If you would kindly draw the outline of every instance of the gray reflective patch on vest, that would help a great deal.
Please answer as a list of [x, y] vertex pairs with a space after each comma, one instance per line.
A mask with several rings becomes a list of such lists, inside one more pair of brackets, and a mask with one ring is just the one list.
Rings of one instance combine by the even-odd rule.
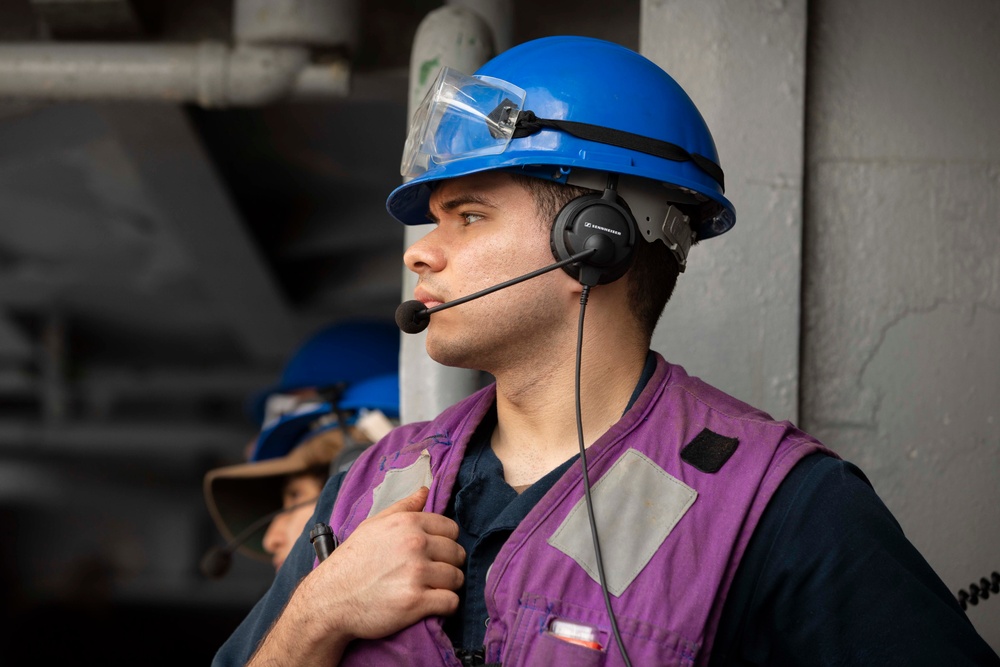
[[430, 487], [432, 480], [429, 451], [424, 450], [415, 462], [405, 468], [389, 470], [380, 484], [373, 491], [373, 506], [368, 514], [369, 518], [398, 501], [410, 495], [422, 486]]
[[[620, 596], [646, 565], [698, 496], [696, 491], [668, 473], [651, 460], [634, 449], [629, 449], [593, 487], [591, 493], [609, 593]], [[581, 499], [547, 542], [574, 559], [595, 581], [599, 580], [585, 498]]]

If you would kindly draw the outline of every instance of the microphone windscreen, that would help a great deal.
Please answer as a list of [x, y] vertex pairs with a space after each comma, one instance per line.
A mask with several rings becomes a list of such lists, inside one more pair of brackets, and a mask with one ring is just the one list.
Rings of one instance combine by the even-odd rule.
[[204, 576], [213, 579], [219, 579], [227, 573], [230, 567], [232, 560], [232, 555], [230, 551], [216, 547], [212, 547], [202, 558], [200, 564], [200, 569]]
[[429, 317], [426, 313], [426, 309], [421, 301], [415, 300], [410, 300], [400, 304], [395, 313], [395, 321], [399, 329], [403, 332], [409, 334], [416, 334], [426, 329], [429, 323]]

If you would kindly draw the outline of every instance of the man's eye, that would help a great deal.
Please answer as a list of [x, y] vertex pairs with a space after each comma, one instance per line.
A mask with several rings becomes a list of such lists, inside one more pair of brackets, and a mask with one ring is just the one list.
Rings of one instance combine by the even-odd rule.
[[471, 224], [485, 217], [476, 213], [462, 213], [461, 217], [466, 224]]
[[285, 490], [283, 496], [285, 502], [289, 504], [295, 504], [303, 502], [309, 499], [310, 497], [307, 489], [303, 488], [292, 488]]

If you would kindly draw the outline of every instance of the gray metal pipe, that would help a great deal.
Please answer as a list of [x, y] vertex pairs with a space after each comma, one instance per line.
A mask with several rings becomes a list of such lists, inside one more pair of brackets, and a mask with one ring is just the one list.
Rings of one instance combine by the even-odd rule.
[[246, 43], [278, 45], [335, 46], [344, 45], [354, 49], [357, 45], [361, 13], [358, 0], [236, 0], [233, 5], [233, 34], [237, 42]]
[[255, 106], [283, 99], [311, 99], [345, 96], [349, 90], [349, 67], [341, 63], [317, 65], [309, 63], [309, 51], [303, 47], [287, 46], [277, 47], [238, 45], [234, 47], [218, 42], [202, 42], [190, 45], [11, 43], [0, 44], [0, 97], [57, 101], [80, 100], [141, 100], [196, 103], [204, 107]]

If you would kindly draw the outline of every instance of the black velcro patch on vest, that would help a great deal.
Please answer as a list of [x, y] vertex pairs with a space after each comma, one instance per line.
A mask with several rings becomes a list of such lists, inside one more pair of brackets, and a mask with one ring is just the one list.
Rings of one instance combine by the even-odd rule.
[[708, 473], [715, 473], [724, 465], [736, 450], [739, 443], [739, 439], [724, 436], [705, 428], [689, 443], [681, 450], [681, 459], [702, 471]]

